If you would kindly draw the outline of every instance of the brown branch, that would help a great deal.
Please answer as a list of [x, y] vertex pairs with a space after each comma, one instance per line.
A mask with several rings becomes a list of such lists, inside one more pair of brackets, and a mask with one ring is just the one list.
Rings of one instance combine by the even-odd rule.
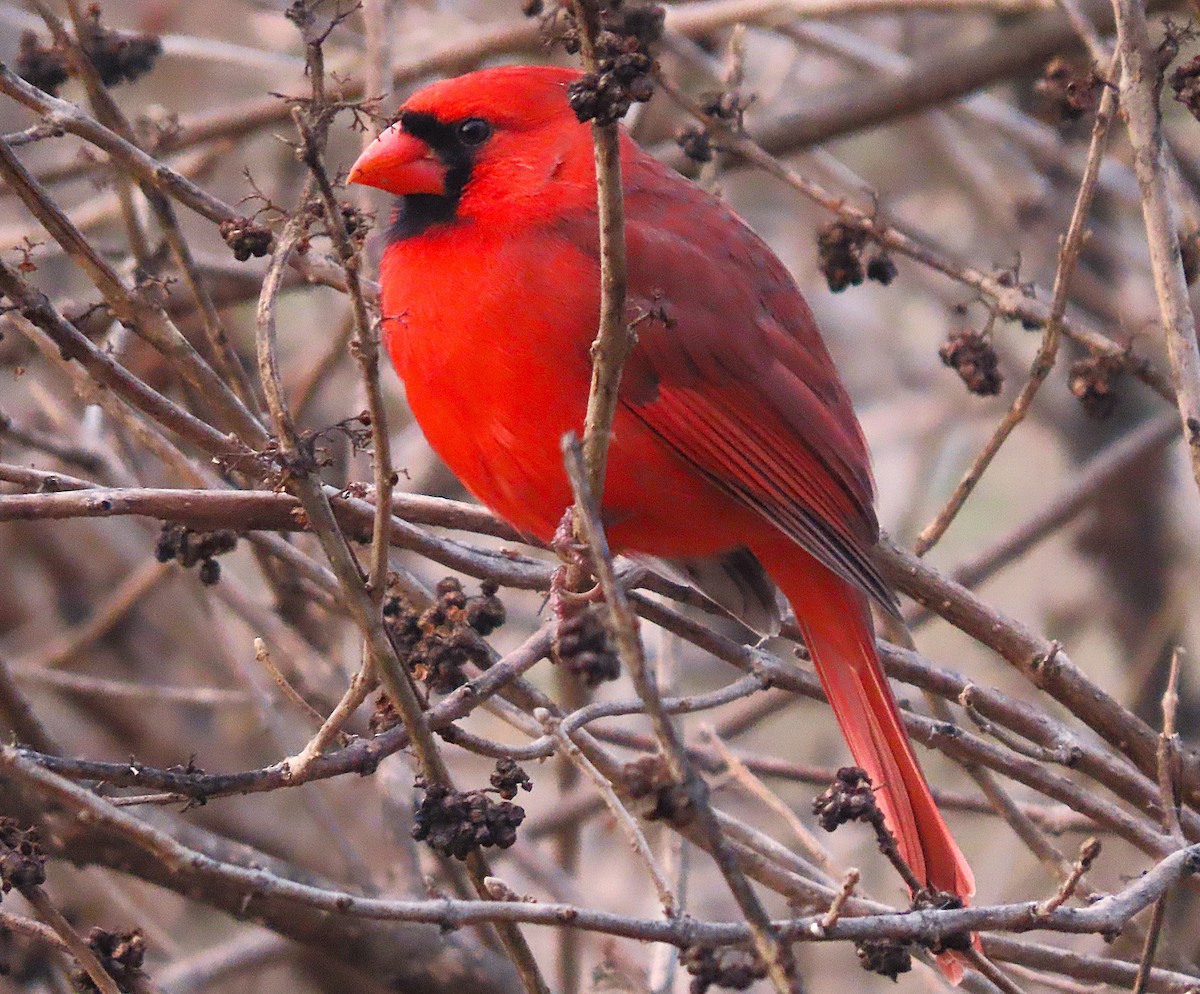
[[[1093, 126], [1086, 164], [1066, 233], [1062, 240], [1049, 311], [1043, 329], [1042, 339], [1028, 379], [988, 441], [967, 470], [942, 509], [918, 536], [914, 544], [914, 552], [921, 557], [932, 548], [948, 528], [1006, 440], [1025, 417], [1034, 398], [1056, 362], [1069, 295], [1070, 285], [1087, 235], [1086, 222], [1096, 190], [1110, 126], [1117, 106], [1116, 95], [1113, 87], [1105, 86]], [[1117, 62], [1115, 57], [1108, 69], [1109, 78], [1115, 71]]]
[[569, 434], [563, 441], [564, 464], [573, 491], [579, 532], [592, 551], [592, 565], [612, 616], [617, 649], [649, 716], [671, 779], [683, 790], [691, 813], [748, 924], [756, 950], [766, 966], [769, 977], [779, 994], [787, 994], [794, 989], [787, 953], [776, 936], [762, 906], [730, 850], [708, 802], [708, 786], [692, 766], [683, 743], [663, 707], [652, 671], [647, 666], [638, 630], [638, 622], [622, 587], [617, 584], [595, 497], [589, 490], [590, 478], [579, 441]]
[[1200, 487], [1200, 348], [1197, 344], [1196, 325], [1180, 251], [1177, 210], [1170, 193], [1163, 151], [1159, 100], [1162, 83], [1161, 50], [1156, 50], [1149, 37], [1145, 5], [1141, 0], [1113, 0], [1122, 70], [1120, 81], [1121, 104], [1134, 157], [1134, 168], [1142, 194], [1143, 217], [1161, 322], [1171, 363], [1173, 385], [1195, 480]]
[[[603, 501], [607, 457], [623, 367], [636, 342], [636, 333], [626, 318], [626, 298], [627, 276], [619, 124], [593, 121], [591, 126], [594, 144], [600, 250], [600, 282], [601, 294], [598, 331], [591, 348], [593, 366], [584, 424], [583, 448], [590, 489], [599, 504]], [[580, 29], [579, 38], [584, 69], [590, 73], [598, 73], [597, 40], [601, 32], [600, 5], [593, 0], [572, 0], [571, 6]]]
[[[370, 654], [377, 676], [401, 714], [417, 763], [427, 783], [453, 787], [453, 780], [440, 754], [409, 675], [383, 627], [381, 615], [331, 509], [329, 499], [314, 472], [311, 456], [302, 446], [285, 399], [275, 349], [275, 307], [285, 265], [307, 223], [303, 209], [286, 224], [265, 277], [258, 310], [258, 349], [260, 377], [284, 462], [291, 479], [291, 487], [299, 499], [340, 584], [346, 604]], [[548, 994], [536, 962], [515, 924], [499, 925], [497, 930], [530, 994]], [[484, 880], [492, 875], [483, 857], [476, 851], [468, 857], [468, 870], [479, 896], [488, 897]], [[307, 200], [311, 182], [301, 200]]]

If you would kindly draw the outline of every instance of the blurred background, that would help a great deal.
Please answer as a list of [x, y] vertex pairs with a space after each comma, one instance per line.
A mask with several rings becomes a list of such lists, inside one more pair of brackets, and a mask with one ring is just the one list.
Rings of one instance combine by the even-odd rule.
[[[668, 4], [660, 70], [694, 100], [736, 84], [749, 132], [799, 173], [921, 242], [962, 272], [986, 273], [1048, 300], [1100, 90], [1080, 39], [1055, 3], [1036, 0], [700, 1]], [[1171, 407], [1128, 368], [1168, 369], [1129, 144], [1120, 120], [1114, 125], [1068, 310], [1073, 326], [1104, 336], [1126, 355], [1106, 360], [1068, 336], [1047, 382], [927, 561], [973, 586], [988, 605], [1065, 646], [1077, 667], [1157, 730], [1171, 654], [1194, 643], [1198, 497]], [[328, 714], [359, 665], [361, 646], [353, 625], [277, 560], [245, 540], [220, 558], [219, 583], [154, 556], [162, 523], [141, 516], [47, 521], [0, 519], [0, 659], [64, 756], [221, 772], [262, 769], [300, 750], [315, 728], [255, 655], [256, 637], [313, 709]], [[662, 91], [626, 120], [637, 140], [725, 198], [787, 263], [808, 300], [853, 397], [873, 453], [881, 523], [898, 544], [912, 547], [1024, 386], [1041, 337], [965, 283], [892, 251], [896, 278], [830, 292], [817, 247], [831, 213], [770, 176], [721, 155], [702, 165], [683, 157], [675, 136], [694, 121]], [[257, 223], [277, 231], [305, 183], [285, 95], [306, 95], [304, 45], [282, 2], [109, 0], [100, 15], [106, 28], [160, 39], [162, 51], [143, 74], [110, 89], [142, 147]], [[361, 893], [398, 898], [457, 892], [461, 871], [412, 839], [413, 766], [398, 753], [373, 772], [190, 805], [168, 797], [123, 809], [201, 847], [220, 844]], [[371, 980], [316, 936], [244, 922], [217, 898], [175, 892], [95, 856], [51, 859], [47, 889], [76, 927], [144, 931], [146, 976], [161, 991], [369, 991]], [[570, 60], [512, 0], [374, 0], [351, 12], [324, 46], [330, 84], [375, 99], [375, 115], [340, 113], [330, 130], [327, 165], [341, 179], [362, 146], [421, 82], [488, 63]], [[206, 458], [145, 431], [12, 316], [0, 317], [0, 463], [122, 487], [205, 487]], [[495, 870], [517, 893], [651, 918], [660, 913], [652, 885], [589, 785], [554, 759], [526, 765], [535, 787], [517, 798], [528, 814], [515, 846], [494, 855]], [[127, 282], [149, 283], [188, 338], [203, 338], [203, 322], [164, 249], [144, 199], [95, 146], [63, 136], [20, 143], [17, 156]], [[680, 721], [690, 743], [714, 725], [741, 756], [758, 757], [768, 789], [810, 830], [814, 774], [849, 762], [830, 712], [820, 703], [772, 690]], [[302, 428], [321, 433], [365, 409], [346, 295], [291, 275], [280, 300], [278, 334], [286, 388]], [[100, 311], [97, 291], [6, 187], [0, 185], [0, 254], [130, 371], [203, 415], [204, 406], [163, 358]], [[1056, 883], [956, 763], [920, 748], [931, 781], [963, 802], [947, 814], [977, 874], [979, 904], [1045, 899]], [[692, 980], [665, 948], [583, 932], [566, 943], [550, 928], [525, 929], [554, 990], [685, 991]], [[181, 208], [180, 224], [236, 353], [254, 369], [255, 310], [266, 259], [236, 261], [216, 225]], [[1044, 709], [1090, 741], [1096, 740], [991, 649], [906, 602], [922, 656]], [[1200, 124], [1166, 87], [1162, 103], [1180, 234], [1194, 270], [1199, 252]], [[414, 427], [391, 369], [384, 376], [394, 460], [403, 492], [467, 499]], [[697, 919], [739, 917], [709, 857], [657, 824], [642, 823]], [[697, 647], [646, 624], [646, 644], [667, 687], [689, 695], [728, 685], [738, 674]], [[891, 981], [860, 971], [848, 943], [797, 945], [798, 970], [811, 991], [892, 989]], [[835, 868], [861, 867], [865, 892], [902, 908], [906, 897], [863, 829], [820, 835]], [[0, 989], [47, 993], [66, 989], [61, 958], [9, 934]], [[711, 775], [717, 805], [794, 848], [793, 824], [718, 763]], [[0, 60], [13, 68], [51, 37], [34, 9], [0, 2]], [[503, 655], [547, 620], [542, 591], [503, 588], [508, 620], [488, 641]], [[584, 689], [546, 660], [526, 677], [566, 706], [634, 697], [628, 679]], [[1019, 783], [1004, 781], [1011, 795], [1066, 831], [1052, 841], [1070, 861], [1094, 824]], [[938, 352], [965, 335], [995, 361], [999, 390], [976, 395]], [[1115, 890], [1149, 865], [1145, 856], [1108, 832], [1090, 886]], [[370, 458], [336, 430], [324, 436], [329, 483], [370, 482]], [[1194, 743], [1200, 718], [1200, 670], [1182, 655], [1178, 730]], [[1198, 933], [1183, 924], [1166, 930], [1159, 965], [1188, 972], [1200, 956]], [[1050, 935], [1036, 941], [1092, 955], [1139, 958], [1140, 941]], [[1096, 990], [1096, 980], [1011, 966], [1013, 980], [1026, 990]], [[448, 744], [445, 755], [463, 787], [485, 787], [494, 761]], [[338, 194], [377, 215], [365, 256], [373, 274], [389, 204], [381, 193], [354, 189]], [[526, 740], [496, 716], [476, 710], [462, 727], [500, 743]], [[395, 551], [394, 562], [430, 585], [453, 571], [414, 552]], [[0, 99], [0, 130], [11, 138], [37, 121], [12, 99]], [[1100, 3], [1079, 5], [1110, 51], [1112, 10]], [[893, 988], [910, 992], [944, 986], [920, 963]], [[1184, 22], [1194, 7], [1158, 5], [1150, 29], [1162, 38], [1164, 14]], [[445, 532], [478, 548], [514, 546], [474, 533]], [[893, 105], [859, 121], [855, 109], [889, 93]], [[483, 940], [468, 929], [445, 939], [474, 950]], [[10, 473], [0, 495], [37, 492]], [[69, 79], [60, 96], [87, 106], [82, 86]], [[1181, 895], [1168, 921], [1185, 922], [1193, 897]], [[296, 548], [321, 558], [312, 536], [292, 535]], [[368, 736], [369, 703], [348, 728]], [[1200, 52], [1184, 32], [1177, 64]], [[1025, 528], [1031, 538], [1006, 555], [1003, 544]], [[901, 686], [900, 697], [925, 710], [919, 690]], [[783, 897], [765, 895], [772, 914], [789, 913]], [[646, 732], [635, 716], [603, 724]], [[769, 648], [800, 665], [783, 639]], [[15, 894], [3, 909], [28, 915]], [[440, 943], [432, 925], [409, 927]]]

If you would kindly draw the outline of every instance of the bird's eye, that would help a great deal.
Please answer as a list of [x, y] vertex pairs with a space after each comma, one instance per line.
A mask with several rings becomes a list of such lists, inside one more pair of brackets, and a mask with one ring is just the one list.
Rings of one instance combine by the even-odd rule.
[[473, 117], [462, 121], [457, 128], [458, 137], [465, 145], [479, 145], [490, 137], [492, 130], [488, 122], [481, 118]]

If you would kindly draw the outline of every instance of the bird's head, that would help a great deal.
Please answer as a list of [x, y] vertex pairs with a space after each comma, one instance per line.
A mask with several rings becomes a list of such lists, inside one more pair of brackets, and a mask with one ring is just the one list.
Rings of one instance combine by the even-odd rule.
[[487, 221], [536, 208], [552, 182], [558, 198], [586, 192], [592, 169], [589, 130], [578, 122], [568, 104], [567, 87], [580, 73], [556, 67], [504, 67], [483, 70], [432, 84], [408, 98], [394, 123], [381, 134], [354, 163], [347, 181], [380, 188], [404, 199], [393, 229], [394, 238], [419, 234], [431, 226], [456, 220]]

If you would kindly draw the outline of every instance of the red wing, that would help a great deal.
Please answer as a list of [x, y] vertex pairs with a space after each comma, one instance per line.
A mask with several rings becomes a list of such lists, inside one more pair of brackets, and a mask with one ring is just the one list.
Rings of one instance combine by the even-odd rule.
[[830, 569], [894, 611], [895, 599], [872, 562], [870, 551], [878, 535], [868, 454], [855, 415], [803, 298], [779, 260], [735, 215], [655, 163], [640, 159], [627, 174], [627, 235], [631, 318], [638, 319], [639, 345], [626, 368], [621, 400], [631, 412], [722, 489], [764, 516]]

